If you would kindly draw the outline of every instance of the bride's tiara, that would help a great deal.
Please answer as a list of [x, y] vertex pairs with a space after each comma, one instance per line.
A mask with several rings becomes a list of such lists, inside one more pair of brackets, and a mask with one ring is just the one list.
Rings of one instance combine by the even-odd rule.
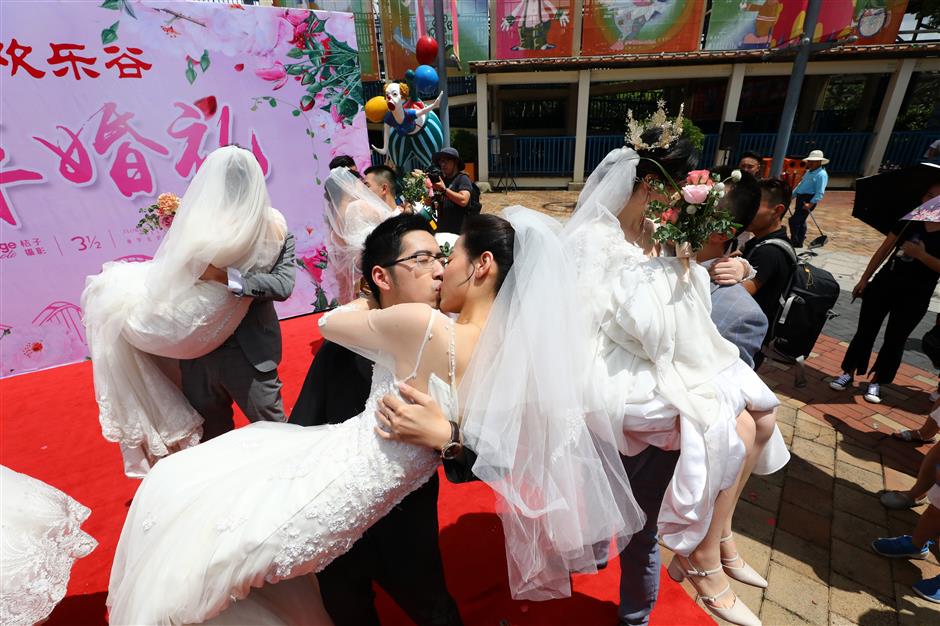
[[[646, 120], [640, 121], [634, 119], [632, 109], [628, 109], [627, 120], [627, 131], [625, 135], [625, 143], [637, 150], [645, 150], [666, 149], [675, 141], [679, 139], [683, 131], [683, 118], [684, 104], [680, 105], [679, 114], [670, 121], [665, 110], [666, 104], [664, 100], [658, 100], [658, 110]], [[658, 140], [649, 145], [643, 141], [643, 134], [648, 130], [657, 128], [661, 130]]]

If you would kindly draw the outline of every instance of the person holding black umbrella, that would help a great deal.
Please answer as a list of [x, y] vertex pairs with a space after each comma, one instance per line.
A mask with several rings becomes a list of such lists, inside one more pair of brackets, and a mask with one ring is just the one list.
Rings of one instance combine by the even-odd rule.
[[[842, 391], [851, 386], [855, 375], [866, 373], [876, 337], [884, 321], [888, 320], [883, 343], [871, 371], [871, 377], [864, 397], [868, 402], [881, 403], [880, 385], [892, 383], [900, 365], [906, 341], [926, 312], [940, 275], [940, 222], [901, 220], [890, 231], [881, 245], [871, 258], [860, 280], [853, 290], [853, 298], [863, 299], [857, 330], [842, 361], [843, 373], [829, 384], [831, 388]], [[925, 204], [940, 195], [940, 178], [927, 186], [921, 200]]]

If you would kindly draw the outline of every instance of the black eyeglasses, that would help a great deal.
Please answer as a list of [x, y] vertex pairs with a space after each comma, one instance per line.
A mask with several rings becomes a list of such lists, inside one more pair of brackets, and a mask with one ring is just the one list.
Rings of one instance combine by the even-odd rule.
[[429, 269], [433, 266], [435, 262], [440, 262], [442, 266], [446, 266], [448, 262], [448, 258], [445, 254], [441, 253], [434, 254], [427, 251], [419, 251], [409, 256], [397, 259], [389, 263], [381, 266], [387, 268], [403, 262], [412, 260], [415, 261], [415, 267], [419, 269]]

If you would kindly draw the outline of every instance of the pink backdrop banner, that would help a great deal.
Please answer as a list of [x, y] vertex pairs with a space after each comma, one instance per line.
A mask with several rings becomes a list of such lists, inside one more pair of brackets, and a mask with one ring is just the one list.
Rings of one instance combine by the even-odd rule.
[[277, 306], [282, 318], [329, 306], [336, 292], [323, 247], [323, 182], [332, 156], [349, 153], [364, 167], [370, 161], [352, 14], [209, 3], [112, 0], [89, 2], [6, 0], [0, 4], [0, 266], [2, 277], [0, 316], [2, 377], [84, 359], [88, 352], [78, 304], [86, 277], [111, 260], [143, 261], [153, 255], [164, 231], [143, 235], [136, 230], [141, 208], [152, 204], [161, 192], [182, 195], [205, 156], [216, 147], [234, 142], [253, 151], [264, 169], [273, 206], [283, 212], [297, 241], [298, 274], [293, 297]]

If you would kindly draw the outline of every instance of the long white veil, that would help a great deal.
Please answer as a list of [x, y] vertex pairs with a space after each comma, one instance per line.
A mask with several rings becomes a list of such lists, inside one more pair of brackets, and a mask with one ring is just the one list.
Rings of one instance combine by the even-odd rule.
[[193, 359], [211, 352], [233, 333], [251, 305], [251, 298], [238, 298], [222, 284], [199, 280], [209, 263], [220, 268], [234, 267], [243, 272], [268, 271], [278, 259], [288, 230], [282, 214], [271, 207], [260, 166], [250, 152], [232, 145], [213, 151], [202, 165], [181, 200], [180, 207], [153, 260], [142, 263], [106, 262], [101, 273], [87, 278], [81, 303], [93, 365], [95, 389], [104, 438], [121, 444], [127, 475], [141, 478], [156, 459], [199, 442], [202, 419], [186, 400], [173, 376], [178, 369], [172, 359]]
[[358, 178], [344, 167], [334, 168], [325, 183], [325, 204], [324, 218], [330, 234], [325, 241], [330, 263], [336, 276], [340, 291], [339, 298], [340, 303], [348, 303], [357, 297], [358, 285], [361, 276], [360, 259], [366, 238], [378, 224], [397, 214], [397, 210], [390, 207], [375, 194]]
[[550, 218], [521, 207], [509, 207], [503, 213], [515, 230], [514, 262], [494, 302], [490, 315], [460, 386], [462, 429], [468, 446], [479, 456], [471, 470], [497, 492], [505, 539], [511, 589], [515, 598], [539, 600], [570, 595], [570, 573], [596, 571], [596, 563], [606, 561], [612, 537], [621, 544], [644, 525], [644, 516], [634, 500], [618, 452], [612, 427], [586, 379], [589, 369], [585, 315], [575, 296], [575, 279], [571, 261], [558, 236], [560, 225]]

